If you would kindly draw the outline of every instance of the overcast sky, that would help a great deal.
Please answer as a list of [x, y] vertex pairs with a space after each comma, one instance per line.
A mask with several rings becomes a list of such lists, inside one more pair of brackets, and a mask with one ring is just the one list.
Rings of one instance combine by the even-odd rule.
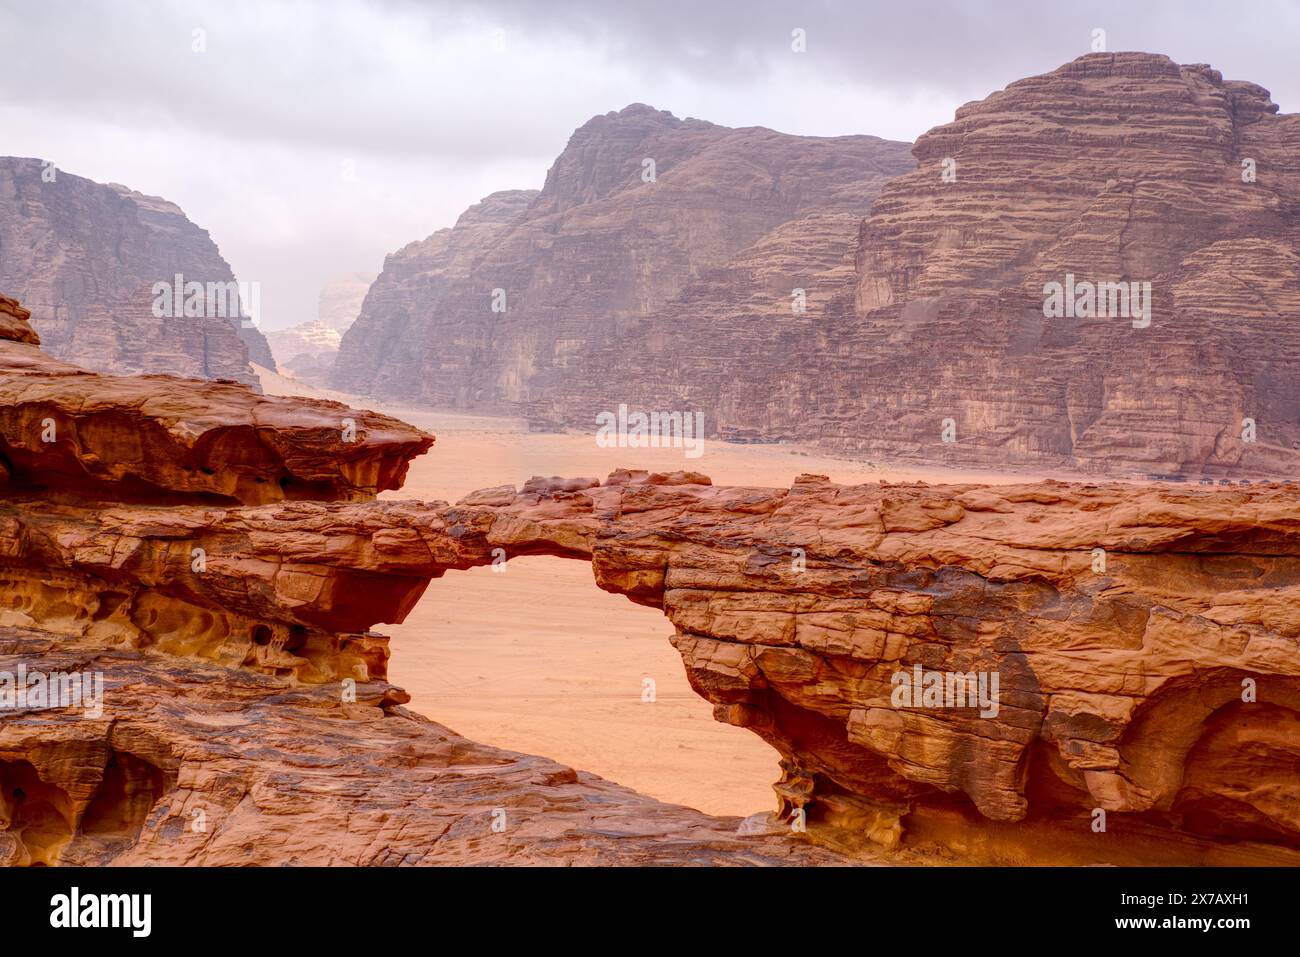
[[[906, 141], [951, 118], [955, 107], [1090, 51], [1094, 27], [1106, 29], [1107, 49], [1160, 51], [1183, 63], [1208, 62], [1232, 79], [1249, 79], [1268, 88], [1285, 113], [1300, 110], [1300, 0], [1089, 2], [944, 0], [763, 2], [759, 0], [557, 0], [467, 3], [402, 0], [215, 2], [0, 0], [0, 154], [48, 158], [66, 171], [171, 199], [211, 234], [240, 279], [261, 283], [262, 326], [270, 330], [315, 317], [317, 290], [332, 275], [379, 269], [386, 253], [452, 223], [465, 207], [495, 189], [537, 187], [573, 129], [592, 116], [637, 102], [731, 126], [760, 125], [798, 134], [869, 133]], [[791, 51], [791, 31], [806, 30], [806, 53]], [[194, 30], [205, 30], [206, 52], [195, 52]]]

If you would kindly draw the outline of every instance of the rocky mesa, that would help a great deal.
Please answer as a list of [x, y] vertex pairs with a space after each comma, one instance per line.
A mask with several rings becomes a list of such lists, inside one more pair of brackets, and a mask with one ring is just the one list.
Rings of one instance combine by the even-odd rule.
[[611, 341], [652, 313], [669, 305], [693, 281], [723, 268], [757, 244], [783, 242], [769, 235], [787, 223], [807, 220], [795, 238], [827, 231], [834, 222], [850, 237], [861, 212], [889, 178], [913, 167], [906, 145], [869, 136], [799, 137], [760, 128], [733, 129], [636, 104], [593, 119], [576, 130], [548, 173], [542, 189], [496, 192], [465, 212], [453, 229], [441, 231], [390, 256], [342, 344], [331, 378], [332, 387], [352, 393], [422, 401], [448, 407], [502, 409], [553, 395], [589, 349]]
[[[0, 288], [24, 303], [50, 354], [89, 369], [113, 374], [166, 373], [209, 379], [226, 378], [257, 385], [248, 361], [275, 368], [268, 344], [257, 327], [240, 319], [242, 303], [235, 277], [207, 232], [191, 222], [177, 205], [115, 184], [103, 185], [36, 159], [0, 157]], [[169, 298], [182, 306], [155, 313], [155, 283], [174, 285], [178, 276], [203, 288], [203, 306], [186, 315], [183, 307], [194, 291]]]
[[598, 413], [619, 407], [702, 412], [709, 433], [737, 441], [810, 442], [884, 458], [1001, 468], [1026, 465], [1105, 475], [1293, 476], [1300, 459], [1300, 115], [1283, 115], [1261, 87], [1152, 53], [1092, 54], [961, 107], [953, 121], [921, 136], [912, 149], [917, 163], [838, 220], [822, 217], [785, 226], [717, 273], [702, 277], [613, 339], [585, 346], [552, 392], [536, 394], [526, 411], [540, 427], [592, 430]]

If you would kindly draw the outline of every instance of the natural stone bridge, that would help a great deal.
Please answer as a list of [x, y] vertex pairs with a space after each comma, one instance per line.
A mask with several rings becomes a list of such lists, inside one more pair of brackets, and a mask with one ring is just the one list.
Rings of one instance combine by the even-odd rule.
[[[410, 863], [543, 860], [798, 863], [925, 854], [980, 861], [1297, 863], [1300, 859], [1300, 614], [1300, 498], [1293, 483], [1209, 491], [1134, 485], [842, 486], [804, 475], [790, 489], [718, 488], [696, 473], [617, 472], [605, 479], [546, 479], [473, 493], [457, 504], [367, 500], [402, 481], [406, 463], [433, 439], [394, 420], [333, 405], [256, 397], [238, 385], [92, 376], [42, 356], [15, 303], [0, 299], [0, 582], [0, 672], [18, 660], [45, 670], [102, 669], [108, 685], [102, 721], [55, 709], [7, 713], [0, 725], [0, 853], [15, 863], [179, 862]], [[665, 611], [694, 689], [714, 704], [716, 718], [755, 731], [782, 754], [779, 813], [767, 834], [737, 837], [734, 823], [661, 804], [558, 764], [479, 746], [399, 708], [406, 694], [386, 682], [387, 640], [370, 628], [405, 617], [431, 581], [501, 556], [557, 555], [590, 561], [599, 587]], [[975, 707], [894, 706], [894, 674], [922, 670], [998, 675], [996, 716]], [[518, 823], [492, 832], [487, 817], [498, 810]]]

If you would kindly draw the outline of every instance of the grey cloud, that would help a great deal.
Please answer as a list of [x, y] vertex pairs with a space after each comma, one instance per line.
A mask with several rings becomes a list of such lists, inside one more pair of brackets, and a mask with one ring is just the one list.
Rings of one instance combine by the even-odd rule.
[[927, 2], [826, 0], [776, 2], [661, 0], [651, 3], [611, 3], [606, 0], [570, 0], [557, 4], [510, 0], [485, 0], [455, 6], [494, 14], [515, 27], [550, 36], [601, 36], [622, 60], [636, 60], [644, 69], [683, 70], [708, 83], [747, 83], [780, 58], [788, 60], [791, 29], [807, 30], [809, 60], [843, 77], [887, 89], [930, 88], [970, 98], [982, 97], [1021, 77], [1050, 70], [1089, 51], [1093, 27], [1107, 30], [1108, 49], [1164, 53], [1182, 63], [1209, 62], [1231, 79], [1250, 79], [1272, 90], [1287, 111], [1300, 110], [1300, 79], [1297, 75], [1293, 40], [1300, 25], [1300, 6], [1290, 0], [1253, 0], [1237, 3], [1202, 0], [1114, 0], [1063, 2], [1048, 0], [931, 0]]
[[[1145, 2], [1044, 3], [1040, 0], [933, 0], [927, 3], [773, 2], [674, 0], [614, 3], [604, 0], [447, 2], [225, 3], [74, 2], [6, 0], [0, 7], [0, 34], [7, 38], [4, 96], [75, 119], [102, 118], [128, 126], [169, 126], [179, 131], [219, 132], [233, 142], [261, 139], [355, 152], [435, 156], [471, 161], [549, 151], [589, 115], [626, 105], [617, 101], [591, 102], [595, 92], [649, 101], [675, 76], [740, 97], [778, 64], [796, 71], [791, 82], [852, 83], [890, 91], [932, 90], [957, 103], [984, 96], [1020, 77], [1051, 69], [1087, 51], [1093, 26], [1107, 29], [1110, 48], [1165, 52], [1182, 62], [1210, 62], [1232, 78], [1253, 80], [1271, 89], [1285, 110], [1300, 103], [1291, 39], [1300, 27], [1300, 6], [1275, 0], [1240, 5], [1149, 0]], [[789, 45], [794, 26], [808, 31], [808, 52], [794, 68]], [[188, 48], [194, 27], [208, 30], [209, 53], [197, 57]], [[410, 46], [411, 61], [394, 60], [393, 48], [371, 44], [376, 36]], [[563, 68], [576, 62], [589, 66], [582, 90]], [[507, 52], [494, 55], [489, 43], [493, 26], [506, 34]], [[625, 71], [626, 84], [612, 83], [594, 71]], [[916, 132], [950, 118], [936, 115], [919, 124]], [[677, 103], [654, 103], [681, 113]]]
[[[263, 281], [269, 327], [311, 318], [319, 285], [335, 273], [376, 268], [385, 254], [454, 221], [457, 212], [495, 189], [540, 186], [547, 167], [575, 128], [591, 117], [637, 101], [728, 125], [764, 125], [795, 133], [868, 133], [908, 139], [950, 119], [954, 107], [1088, 52], [1093, 27], [1107, 29], [1108, 48], [1160, 51], [1181, 62], [1209, 62], [1233, 79], [1252, 80], [1270, 89], [1283, 110], [1300, 110], [1300, 74], [1293, 66], [1300, 4], [1268, 0], [1241, 3], [990, 0], [899, 2], [716, 0], [449, 0], [438, 4], [412, 0], [177, 0], [0, 0], [0, 36], [6, 42], [0, 94], [4, 153], [54, 158], [68, 171], [123, 184], [176, 201], [215, 238], [240, 276]], [[347, 157], [356, 159], [362, 182], [341, 189], [338, 168]], [[807, 30], [808, 53], [791, 54], [790, 31]], [[207, 29], [208, 53], [191, 53], [191, 30]], [[504, 50], [493, 48], [493, 30], [501, 30]]]
[[[444, 20], [425, 19], [428, 10], [366, 3], [261, 5], [244, 2], [152, 4], [138, 0], [93, 4], [55, 0], [41, 3], [7, 2], [0, 5], [0, 35], [6, 38], [6, 71], [0, 86], [6, 101], [56, 113], [65, 121], [108, 121], [127, 127], [170, 128], [179, 134], [219, 135], [233, 143], [266, 141], [334, 149], [349, 155], [364, 153], [439, 156], [468, 160], [530, 155], [541, 145], [552, 146], [557, 139], [552, 120], [529, 99], [543, 96], [536, 80], [521, 90], [492, 83], [496, 70], [487, 27], [469, 14], [449, 9]], [[358, 24], [379, 35], [388, 27], [413, 49], [427, 43], [431, 59], [437, 56], [436, 43], [450, 36], [463, 57], [455, 74], [441, 79], [429, 62], [395, 63], [384, 50], [367, 46]], [[205, 29], [207, 52], [198, 56], [191, 48], [193, 29]]]

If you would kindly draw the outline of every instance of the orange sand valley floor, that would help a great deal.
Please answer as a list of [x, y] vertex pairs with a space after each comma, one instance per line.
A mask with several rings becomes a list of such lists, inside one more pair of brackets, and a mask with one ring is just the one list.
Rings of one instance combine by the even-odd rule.
[[[412, 693], [410, 707], [477, 741], [543, 756], [592, 772], [656, 798], [716, 814], [746, 815], [774, 807], [771, 785], [779, 775], [776, 752], [749, 731], [713, 721], [711, 705], [690, 689], [679, 656], [667, 641], [673, 630], [661, 613], [599, 590], [586, 563], [541, 557], [511, 561], [504, 573], [482, 567], [434, 581], [404, 624], [377, 627], [392, 636], [391, 680]], [[801, 472], [821, 473], [842, 484], [872, 481], [984, 482], [1017, 481], [1041, 477], [921, 468], [881, 468], [786, 446], [748, 446], [706, 441], [703, 456], [688, 460], [680, 449], [600, 449], [591, 435], [529, 433], [520, 420], [433, 412], [315, 390], [264, 372], [263, 383], [268, 393], [317, 395], [392, 414], [437, 435], [435, 449], [414, 461], [405, 487], [383, 497], [454, 501], [473, 490], [509, 483], [520, 487], [532, 475], [604, 476], [618, 467], [702, 471], [719, 484], [785, 487]], [[655, 702], [642, 702], [643, 679], [654, 679]]]

